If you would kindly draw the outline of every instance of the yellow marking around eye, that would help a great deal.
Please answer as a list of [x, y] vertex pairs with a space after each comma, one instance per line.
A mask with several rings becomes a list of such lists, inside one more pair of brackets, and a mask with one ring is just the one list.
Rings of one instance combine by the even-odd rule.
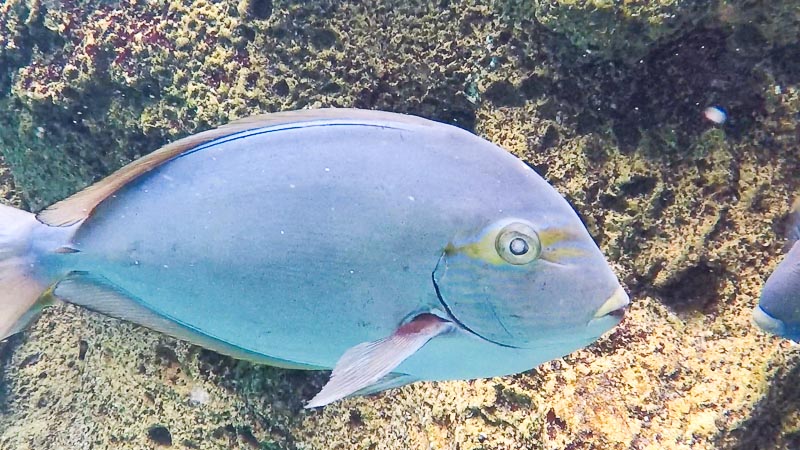
[[36, 304], [42, 308], [54, 305], [57, 301], [61, 300], [53, 293], [58, 283], [54, 283], [43, 292], [37, 300]]
[[457, 252], [464, 254], [474, 259], [483, 261], [495, 265], [500, 265], [506, 263], [494, 248], [494, 242], [488, 245], [483, 240], [477, 242], [461, 246], [457, 248]]
[[[487, 231], [481, 236], [479, 240], [458, 245], [450, 243], [445, 247], [445, 253], [449, 255], [460, 253], [475, 259], [479, 260], [495, 265], [507, 264], [498, 253], [495, 247], [495, 243], [497, 238], [497, 234], [501, 231], [502, 227], [497, 227]], [[567, 230], [555, 228], [541, 230], [537, 232], [543, 249], [551, 247], [561, 241], [574, 239], [576, 236]], [[585, 254], [583, 251], [573, 248], [561, 248], [556, 250], [544, 251], [541, 258], [550, 262], [556, 263], [565, 258], [581, 257]]]
[[541, 258], [547, 261], [554, 263], [560, 263], [563, 259], [570, 258], [578, 258], [586, 255], [585, 251], [575, 248], [562, 248], [549, 251], [543, 251]]
[[491, 264], [498, 265], [503, 264], [504, 260], [497, 252], [495, 248], [495, 243], [499, 230], [492, 229], [482, 235], [479, 240], [461, 245], [448, 244], [445, 250], [445, 254], [454, 254], [461, 253], [474, 259], [480, 260]]
[[579, 238], [574, 233], [563, 229], [554, 228], [542, 230], [539, 234], [540, 239], [543, 248], [543, 252], [541, 258], [547, 261], [558, 264], [563, 260], [569, 258], [577, 258], [586, 255], [585, 251], [577, 248], [563, 247], [548, 250], [548, 248], [559, 242], [573, 240]]
[[572, 234], [565, 230], [556, 228], [551, 228], [538, 231], [538, 235], [543, 249], [549, 247], [558, 242], [575, 238]]

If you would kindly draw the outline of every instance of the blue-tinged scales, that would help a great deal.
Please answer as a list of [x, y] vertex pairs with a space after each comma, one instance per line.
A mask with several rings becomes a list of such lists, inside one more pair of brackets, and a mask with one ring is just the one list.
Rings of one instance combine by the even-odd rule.
[[0, 338], [20, 330], [42, 306], [41, 293], [48, 290], [57, 298], [175, 336], [231, 356], [284, 367], [334, 370], [329, 381], [307, 407], [320, 406], [352, 394], [363, 394], [419, 380], [469, 379], [518, 373], [587, 345], [618, 323], [629, 298], [575, 212], [559, 194], [529, 167], [497, 146], [466, 131], [412, 116], [350, 109], [325, 109], [279, 113], [249, 118], [179, 140], [124, 167], [111, 176], [36, 215], [0, 206]]
[[753, 318], [756, 324], [765, 331], [796, 341], [800, 341], [800, 197], [792, 206], [790, 211], [786, 246], [788, 250], [787, 254], [767, 280], [762, 290], [760, 301], [753, 311]]

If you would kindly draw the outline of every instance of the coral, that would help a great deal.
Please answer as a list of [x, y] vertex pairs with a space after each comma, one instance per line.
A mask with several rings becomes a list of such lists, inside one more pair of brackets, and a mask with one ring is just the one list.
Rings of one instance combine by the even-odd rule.
[[788, 0], [767, 1], [763, 0], [725, 0], [718, 5], [715, 19], [722, 23], [730, 25], [740, 30], [740, 44], [747, 46], [760, 45], [762, 49], [766, 46], [784, 46], [796, 44], [796, 37], [800, 31], [800, 13], [795, 2]]
[[794, 43], [800, 26], [800, 14], [793, 0], [770, 1], [760, 0], [728, 0], [717, 2], [697, 0], [620, 1], [604, 0], [496, 0], [497, 7], [509, 21], [533, 20], [547, 30], [565, 37], [567, 41], [557, 44], [560, 55], [581, 62], [594, 62], [598, 60], [619, 60], [631, 64], [637, 64], [654, 49], [697, 28], [710, 28], [722, 33], [735, 32], [744, 45], [762, 50], [771, 45], [781, 46]]
[[4, 204], [22, 208], [22, 201], [17, 193], [13, 183], [12, 176], [9, 170], [0, 156], [0, 201]]
[[[314, 105], [374, 107], [399, 111], [411, 111], [471, 128], [475, 109], [463, 91], [464, 82], [475, 70], [474, 65], [463, 65], [461, 55], [478, 64], [488, 51], [476, 32], [490, 25], [483, 7], [433, 9], [424, 5], [406, 5], [406, 14], [381, 14], [364, 23], [371, 13], [365, 5], [326, 3], [291, 4], [270, 9], [246, 3], [197, 1], [187, 5], [177, 0], [97, 5], [89, 9], [69, 2], [66, 8], [41, 12], [45, 19], [30, 25], [35, 30], [46, 26], [63, 31], [64, 46], [37, 55], [14, 76], [10, 108], [28, 110], [38, 115], [37, 127], [42, 127], [40, 151], [29, 153], [31, 132], [16, 115], [1, 120], [10, 122], [1, 128], [0, 141], [7, 147], [6, 156], [32, 207], [38, 209], [87, 184], [83, 180], [92, 180], [174, 137], [254, 113]], [[417, 13], [452, 25], [434, 28], [434, 22], [410, 37], [396, 34], [393, 30], [414, 28]], [[41, 166], [72, 176], [54, 186]], [[96, 147], [109, 149], [99, 158], [86, 158]], [[62, 141], [68, 128], [74, 136], [66, 150]], [[386, 51], [400, 56], [388, 64], [383, 58]], [[332, 22], [325, 18], [333, 13], [338, 18]], [[435, 65], [422, 64], [421, 60], [436, 61]], [[457, 23], [467, 27], [462, 35]], [[456, 35], [463, 39], [455, 47]]]
[[[8, 0], [0, 8], [0, 147], [17, 187], [1, 191], [5, 200], [37, 209], [63, 197], [168, 140], [248, 114], [310, 106], [354, 106], [416, 113], [474, 130], [530, 163], [572, 202], [629, 289], [634, 302], [623, 324], [597, 344], [522, 374], [498, 379], [416, 384], [368, 398], [348, 399], [314, 412], [301, 407], [324, 382], [326, 374], [282, 370], [239, 362], [132, 325], [66, 305], [51, 308], [25, 333], [1, 345], [0, 448], [150, 448], [158, 446], [211, 449], [409, 448], [736, 449], [797, 447], [797, 348], [759, 332], [749, 322], [762, 282], [780, 259], [782, 219], [800, 185], [797, 116], [800, 106], [797, 34], [779, 32], [797, 25], [795, 14], [761, 14], [768, 7], [754, 1], [723, 2], [704, 16], [692, 2], [505, 2], [491, 6], [475, 1], [298, 2], [259, 0], [181, 0], [64, 1]], [[606, 58], [623, 52], [638, 60], [578, 66], [558, 61], [565, 46], [578, 45]], [[523, 9], [568, 38], [505, 17], [511, 6]], [[720, 126], [704, 120], [701, 111], [712, 104], [728, 110], [728, 121]], [[769, 5], [784, 13], [792, 1]], [[12, 182], [3, 168], [0, 183]], [[590, 35], [599, 28], [614, 34]]]
[[565, 36], [569, 43], [589, 58], [618, 59], [634, 62], [646, 55], [655, 45], [679, 35], [694, 27], [709, 15], [709, 5], [708, 1], [688, 0], [661, 0], [652, 2], [636, 1], [585, 0], [504, 0], [497, 3], [507, 16], [533, 19], [549, 30]]

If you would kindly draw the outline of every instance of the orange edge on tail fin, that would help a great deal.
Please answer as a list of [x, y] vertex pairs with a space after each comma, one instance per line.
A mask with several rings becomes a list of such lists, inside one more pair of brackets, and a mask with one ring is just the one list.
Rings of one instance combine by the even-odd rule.
[[28, 265], [20, 258], [12, 258], [0, 262], [0, 341], [22, 328], [23, 324], [18, 323], [33, 306], [47, 288], [24, 272], [23, 268]]

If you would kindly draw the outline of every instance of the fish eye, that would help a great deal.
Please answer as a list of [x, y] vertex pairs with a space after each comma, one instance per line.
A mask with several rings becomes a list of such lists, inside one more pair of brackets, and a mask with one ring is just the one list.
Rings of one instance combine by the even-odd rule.
[[527, 264], [538, 258], [541, 252], [541, 244], [538, 235], [532, 227], [524, 223], [518, 222], [514, 222], [503, 228], [498, 234], [496, 241], [496, 250], [501, 257], [508, 263], [516, 265], [522, 265]]
[[529, 246], [525, 240], [521, 238], [517, 237], [510, 242], [509, 247], [510, 252], [515, 256], [519, 256], [523, 255], [528, 252]]

